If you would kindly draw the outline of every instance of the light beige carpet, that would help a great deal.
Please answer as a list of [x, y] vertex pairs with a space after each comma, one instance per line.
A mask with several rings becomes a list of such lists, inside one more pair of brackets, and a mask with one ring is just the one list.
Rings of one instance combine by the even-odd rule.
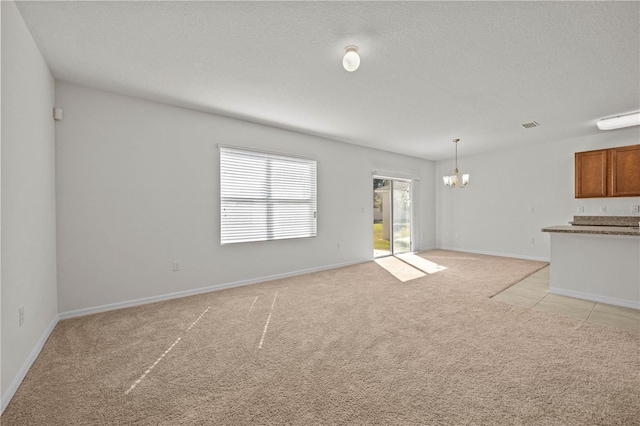
[[636, 333], [491, 301], [488, 297], [544, 266], [539, 262], [434, 250], [419, 255], [448, 269], [403, 283], [373, 262], [207, 294], [61, 321], [0, 419], [3, 425], [90, 425], [125, 424], [148, 425], [339, 424], [632, 425], [640, 423], [640, 336]]

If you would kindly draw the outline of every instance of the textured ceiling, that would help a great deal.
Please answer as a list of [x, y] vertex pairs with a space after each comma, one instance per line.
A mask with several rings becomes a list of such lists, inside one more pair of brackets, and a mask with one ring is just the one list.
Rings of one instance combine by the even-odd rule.
[[[238, 2], [57, 2], [17, 2], [18, 8], [56, 79], [386, 150], [434, 160], [453, 157], [452, 138], [460, 138], [460, 156], [525, 144], [539, 143], [597, 133], [595, 122], [600, 118], [640, 110], [640, 2]], [[362, 66], [351, 74], [340, 65], [345, 45], [359, 46]], [[525, 130], [521, 124], [536, 120], [541, 126]]]

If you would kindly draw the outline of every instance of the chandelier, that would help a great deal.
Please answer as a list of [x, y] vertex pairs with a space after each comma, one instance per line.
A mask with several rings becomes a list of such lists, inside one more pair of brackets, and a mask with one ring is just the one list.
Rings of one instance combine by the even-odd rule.
[[456, 146], [455, 155], [455, 174], [450, 176], [443, 176], [444, 185], [451, 188], [457, 188], [455, 187], [461, 188], [465, 187], [469, 182], [469, 174], [463, 174], [461, 183], [459, 177], [459, 171], [457, 163], [457, 145], [460, 139], [452, 139]]

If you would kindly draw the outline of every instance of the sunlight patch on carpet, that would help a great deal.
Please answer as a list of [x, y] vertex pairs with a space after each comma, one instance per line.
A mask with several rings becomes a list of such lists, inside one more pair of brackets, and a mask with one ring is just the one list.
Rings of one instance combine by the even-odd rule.
[[181, 340], [187, 332], [191, 330], [206, 313], [210, 310], [210, 306], [203, 311], [200, 315], [186, 330], [184, 334], [176, 339], [173, 343], [136, 381], [131, 385], [129, 389], [124, 392], [126, 395], [133, 391], [137, 385], [141, 383], [141, 382], [156, 366]]
[[278, 293], [276, 290], [272, 303], [270, 311], [263, 330], [262, 336], [259, 343], [258, 348], [258, 349], [262, 349], [263, 347], [264, 341], [270, 322], [273, 311]]
[[258, 298], [258, 296], [256, 296], [253, 301], [253, 302], [250, 307], [249, 310], [250, 313], [253, 308]]
[[403, 282], [426, 276], [425, 273], [392, 256], [375, 259], [375, 262], [380, 266], [385, 269], [399, 280]]
[[402, 254], [395, 256], [404, 262], [428, 274], [432, 274], [448, 268], [428, 260], [414, 254], [408, 253], [406, 254]]

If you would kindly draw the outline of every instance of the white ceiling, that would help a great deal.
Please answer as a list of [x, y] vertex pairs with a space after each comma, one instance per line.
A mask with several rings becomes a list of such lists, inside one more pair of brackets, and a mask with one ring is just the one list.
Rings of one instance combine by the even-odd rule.
[[[17, 2], [18, 8], [56, 79], [228, 116], [432, 160], [453, 157], [452, 138], [460, 138], [460, 156], [520, 145], [546, 142], [598, 133], [595, 123], [599, 118], [640, 110], [640, 2], [153, 2]], [[359, 46], [362, 66], [351, 74], [340, 65], [345, 46], [352, 44]], [[536, 120], [541, 126], [525, 130], [521, 124]]]

